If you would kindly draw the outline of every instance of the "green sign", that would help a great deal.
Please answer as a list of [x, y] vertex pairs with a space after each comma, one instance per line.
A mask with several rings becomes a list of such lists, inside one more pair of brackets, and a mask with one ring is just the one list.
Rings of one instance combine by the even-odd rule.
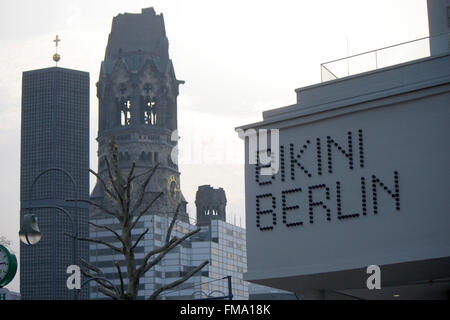
[[[0, 288], [5, 286], [12, 281], [16, 274], [17, 270], [17, 259], [15, 255], [2, 245], [0, 245]], [[6, 295], [4, 294], [0, 294], [0, 300], [6, 300]]]

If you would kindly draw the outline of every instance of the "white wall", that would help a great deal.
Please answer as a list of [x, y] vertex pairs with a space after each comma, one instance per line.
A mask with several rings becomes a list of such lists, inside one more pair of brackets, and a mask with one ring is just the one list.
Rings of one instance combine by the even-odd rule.
[[[281, 181], [281, 169], [273, 180], [262, 175], [259, 180], [272, 182], [261, 186], [255, 180], [255, 166], [248, 164], [248, 151], [246, 157], [246, 211], [248, 271], [246, 279], [251, 280], [286, 278], [301, 280], [302, 276], [365, 268], [373, 263], [382, 266], [450, 256], [450, 223], [448, 191], [450, 187], [450, 150], [448, 146], [450, 110], [450, 55], [423, 60], [305, 88], [305, 95], [299, 90], [299, 99], [304, 96], [306, 103], [265, 114], [265, 122], [248, 127], [280, 128], [280, 143], [285, 149], [285, 182]], [[349, 169], [349, 159], [332, 144], [332, 173], [328, 172], [327, 137], [331, 137], [348, 154], [348, 132], [352, 133], [353, 169]], [[294, 144], [294, 156], [311, 175], [307, 176], [299, 166], [295, 166], [295, 180], [291, 179], [290, 144]], [[297, 192], [286, 194], [286, 207], [298, 205], [298, 209], [286, 210], [286, 223], [283, 222], [282, 191], [299, 188]], [[340, 185], [342, 215], [359, 213], [359, 217], [338, 219], [337, 181]], [[256, 196], [265, 194], [272, 195], [260, 199], [260, 211], [273, 210], [260, 216], [260, 227], [257, 226]], [[365, 181], [367, 215], [363, 215], [361, 181], [362, 176]], [[318, 175], [317, 137], [321, 146], [322, 175]], [[309, 190], [313, 198], [312, 202], [322, 201], [327, 208], [310, 204]], [[398, 175], [398, 198], [396, 199], [395, 179]], [[380, 180], [373, 191], [373, 176]], [[286, 226], [293, 222], [303, 222], [301, 226]], [[277, 286], [282, 289], [294, 290], [292, 283], [287, 287]], [[364, 168], [360, 164], [360, 151], [364, 157]], [[310, 223], [310, 207], [313, 207], [313, 223]], [[360, 147], [359, 129], [362, 133], [362, 151]], [[376, 194], [377, 214], [373, 203]], [[269, 230], [261, 230], [262, 227], [274, 227]], [[275, 197], [275, 209], [273, 205], [271, 196]], [[427, 270], [417, 271], [424, 276]], [[326, 208], [331, 216], [328, 222]], [[329, 187], [329, 200], [325, 193]], [[365, 288], [365, 281], [359, 284]], [[323, 185], [327, 187], [310, 188]]]

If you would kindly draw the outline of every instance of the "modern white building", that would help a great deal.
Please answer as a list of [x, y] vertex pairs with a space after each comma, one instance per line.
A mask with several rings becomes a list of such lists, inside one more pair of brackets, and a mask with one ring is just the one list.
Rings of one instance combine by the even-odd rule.
[[[245, 137], [246, 222], [248, 271], [243, 279], [255, 283], [298, 293], [305, 299], [442, 299], [450, 297], [450, 201], [448, 194], [450, 187], [450, 151], [448, 147], [450, 134], [450, 43], [433, 52], [433, 36], [424, 42], [426, 54], [404, 62], [342, 75], [332, 69], [343, 61], [324, 65], [325, 82], [297, 89], [297, 104], [263, 112], [263, 121], [243, 126], [237, 129]], [[270, 138], [267, 147], [259, 147], [259, 158], [270, 153], [272, 162], [250, 163], [255, 157], [256, 136], [261, 141], [267, 139], [260, 129], [266, 129]], [[448, 9], [436, 11], [442, 21], [448, 15]], [[379, 274], [381, 289], [369, 289], [376, 281]], [[262, 169], [270, 166], [272, 174], [262, 175]], [[373, 265], [380, 267], [380, 273], [371, 271], [367, 268]]]
[[[227, 277], [231, 277], [231, 292], [233, 300], [248, 300], [248, 284], [243, 281], [243, 275], [246, 270], [246, 248], [245, 229], [226, 222], [226, 214], [221, 217], [208, 211], [198, 210], [197, 225], [182, 221], [177, 221], [171, 235], [181, 237], [199, 227], [201, 231], [184, 241], [163, 258], [161, 262], [146, 273], [139, 286], [139, 297], [143, 299], [147, 298], [157, 289], [178, 279], [206, 260], [210, 262], [201, 271], [182, 284], [161, 294], [159, 299], [202, 299], [229, 296], [229, 283]], [[136, 249], [135, 253], [137, 264], [141, 263], [146, 253], [163, 245], [167, 231], [172, 219], [165, 214], [151, 214], [144, 216], [132, 233], [136, 239], [146, 228], [150, 229]], [[90, 262], [102, 270], [106, 278], [117, 285], [121, 284], [113, 261], [118, 261], [122, 267], [126, 266], [123, 256], [115, 254], [112, 250], [100, 244], [90, 244]], [[92, 228], [89, 237], [106, 241], [116, 245], [120, 245], [111, 233]], [[105, 225], [120, 233], [118, 224], [111, 219], [103, 216], [91, 219], [94, 224]], [[91, 283], [90, 299], [109, 299], [97, 291], [98, 285]], [[125, 286], [128, 280], [124, 279]]]

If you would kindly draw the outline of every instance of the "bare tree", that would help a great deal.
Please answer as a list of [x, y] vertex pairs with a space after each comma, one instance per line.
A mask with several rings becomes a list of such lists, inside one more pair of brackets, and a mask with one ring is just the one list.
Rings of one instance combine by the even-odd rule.
[[9, 240], [4, 236], [0, 236], [0, 245], [3, 245], [9, 247], [7, 246], [11, 246], [11, 241]]
[[[106, 164], [108, 177], [105, 181], [99, 174], [92, 170], [89, 170], [102, 184], [113, 205], [109, 206], [89, 200], [79, 200], [87, 203], [94, 207], [98, 208], [107, 215], [114, 217], [121, 230], [120, 234], [111, 227], [90, 223], [93, 227], [111, 232], [120, 243], [120, 247], [99, 239], [78, 237], [79, 241], [86, 241], [103, 245], [118, 253], [123, 254], [126, 266], [128, 284], [125, 289], [122, 271], [118, 261], [114, 261], [120, 284], [120, 288], [115, 288], [109, 283], [100, 279], [105, 277], [99, 268], [80, 258], [81, 271], [83, 275], [96, 281], [99, 286], [98, 290], [105, 295], [114, 299], [137, 300], [139, 283], [144, 274], [158, 263], [174, 248], [193, 235], [200, 231], [200, 227], [180, 237], [171, 235], [179, 214], [180, 203], [177, 207], [166, 233], [164, 245], [149, 252], [144, 257], [142, 264], [138, 266], [135, 257], [135, 250], [139, 243], [149, 231], [148, 227], [133, 243], [132, 238], [132, 231], [140, 220], [163, 194], [163, 192], [159, 193], [148, 203], [144, 204], [144, 197], [146, 188], [157, 169], [158, 164], [143, 174], [134, 175], [135, 164], [134, 160], [126, 177], [122, 172], [119, 166], [117, 145], [114, 138], [110, 141], [110, 153], [111, 163], [106, 155], [104, 159]], [[205, 261], [179, 279], [154, 291], [148, 299], [157, 299], [158, 295], [164, 291], [172, 288], [186, 281], [203, 268], [209, 261]], [[133, 182], [136, 186], [135, 192], [131, 192]], [[74, 198], [67, 201], [75, 201]]]

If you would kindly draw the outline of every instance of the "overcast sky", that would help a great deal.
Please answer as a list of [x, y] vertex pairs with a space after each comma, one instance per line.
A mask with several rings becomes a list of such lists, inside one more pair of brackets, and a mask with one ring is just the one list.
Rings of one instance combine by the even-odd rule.
[[[95, 87], [113, 17], [124, 12], [139, 13], [141, 8], [154, 7], [157, 13], [163, 13], [169, 44], [169, 52], [174, 65], [177, 78], [186, 81], [180, 88], [178, 121], [181, 153], [180, 158], [181, 188], [189, 204], [189, 212], [194, 213], [195, 193], [199, 185], [208, 184], [225, 189], [228, 200], [227, 212], [231, 217], [229, 221], [244, 225], [244, 196], [243, 143], [234, 131], [236, 126], [262, 120], [261, 111], [295, 103], [295, 88], [320, 82], [320, 63], [418, 38], [428, 35], [426, 0], [372, 0], [264, 1], [166, 0], [162, 1], [124, 0], [93, 1], [89, 0], [5, 0], [0, 2], [0, 144], [1, 148], [0, 165], [1, 174], [0, 193], [2, 205], [0, 212], [0, 234], [10, 239], [18, 257], [20, 150], [21, 78], [23, 71], [53, 66], [54, 40], [56, 33], [62, 39], [58, 49], [62, 57], [59, 66], [90, 72], [91, 83], [90, 127], [91, 139], [91, 168], [97, 169], [97, 150], [98, 106]], [[9, 288], [19, 291], [18, 275]], [[95, 181], [91, 178], [91, 190]]]

